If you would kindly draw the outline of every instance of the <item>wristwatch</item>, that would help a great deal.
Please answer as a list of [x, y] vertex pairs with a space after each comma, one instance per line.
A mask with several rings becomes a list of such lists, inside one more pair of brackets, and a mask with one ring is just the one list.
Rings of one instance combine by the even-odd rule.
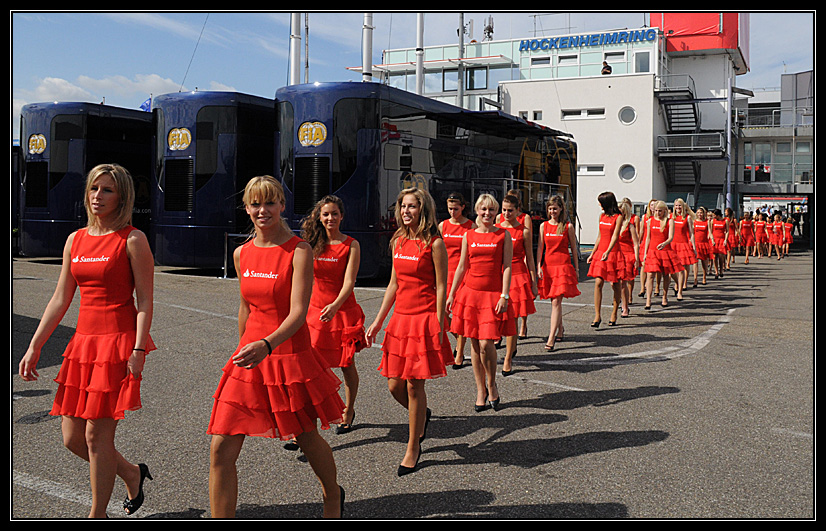
[[509, 298], [509, 294], [506, 294], [504, 293], [500, 295], [500, 297], [505, 299], [506, 300], [510, 299]]

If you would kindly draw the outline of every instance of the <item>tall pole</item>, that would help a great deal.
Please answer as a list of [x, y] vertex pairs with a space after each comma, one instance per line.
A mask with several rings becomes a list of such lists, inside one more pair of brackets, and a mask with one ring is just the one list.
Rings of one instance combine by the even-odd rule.
[[364, 13], [363, 20], [362, 43], [362, 82], [368, 82], [372, 81], [372, 32], [373, 28], [372, 21], [372, 13]]
[[417, 35], [416, 58], [416, 94], [422, 95], [424, 91], [423, 90], [424, 81], [423, 74], [423, 58], [424, 50], [423, 52], [424, 29], [424, 13], [417, 13]]
[[300, 83], [300, 42], [301, 38], [300, 21], [300, 13], [291, 13], [291, 20], [290, 33], [289, 54], [290, 60], [289, 85], [295, 85]]
[[459, 13], [459, 18], [459, 62], [458, 67], [457, 106], [463, 108], [464, 88], [463, 84], [464, 76], [464, 68], [463, 64], [464, 50], [464, 20], [463, 13]]

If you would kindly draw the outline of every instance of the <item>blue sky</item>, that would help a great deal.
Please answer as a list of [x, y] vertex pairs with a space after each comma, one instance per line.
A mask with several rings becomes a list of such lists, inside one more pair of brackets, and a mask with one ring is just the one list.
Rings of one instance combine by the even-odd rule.
[[[12, 137], [17, 138], [20, 108], [27, 103], [50, 101], [73, 101], [102, 102], [119, 107], [138, 108], [149, 96], [184, 90], [229, 90], [273, 98], [277, 89], [288, 82], [290, 12], [151, 12], [135, 11], [89, 12], [30, 12], [10, 12], [12, 74], [11, 79]], [[760, 12], [750, 14], [750, 73], [737, 78], [737, 87], [753, 89], [779, 87], [781, 74], [814, 69], [814, 12]], [[361, 65], [362, 12], [310, 12], [309, 17], [309, 81], [361, 81], [361, 75], [346, 68]], [[582, 12], [551, 14], [527, 12], [464, 13], [465, 24], [473, 19], [475, 39], [481, 40], [484, 19], [491, 14], [494, 19], [494, 39], [531, 38], [536, 33], [548, 35], [642, 27], [648, 23], [646, 12]], [[373, 63], [380, 63], [383, 49], [416, 47], [416, 12], [374, 12], [373, 17]], [[458, 12], [429, 12], [425, 14], [425, 46], [457, 42]]]

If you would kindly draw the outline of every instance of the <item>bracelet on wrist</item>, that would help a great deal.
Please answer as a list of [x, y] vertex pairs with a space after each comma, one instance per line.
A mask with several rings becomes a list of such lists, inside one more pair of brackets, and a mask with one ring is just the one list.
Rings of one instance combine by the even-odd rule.
[[146, 350], [142, 348], [138, 348], [137, 347], [133, 348], [133, 351], [137, 351], [146, 352]]
[[273, 350], [271, 345], [269, 341], [266, 338], [262, 338], [261, 341], [263, 341], [267, 347], [268, 349], [268, 355], [271, 354]]

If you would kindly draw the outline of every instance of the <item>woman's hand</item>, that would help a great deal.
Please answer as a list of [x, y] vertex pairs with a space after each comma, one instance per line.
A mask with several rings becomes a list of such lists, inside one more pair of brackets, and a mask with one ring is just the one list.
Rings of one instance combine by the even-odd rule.
[[19, 365], [19, 374], [24, 381], [35, 381], [38, 379], [39, 375], [36, 369], [37, 364], [39, 360], [40, 354], [40, 350], [35, 350], [30, 347], [22, 359]]
[[244, 368], [251, 369], [256, 366], [268, 356], [270, 352], [269, 348], [264, 340], [258, 340], [243, 346], [239, 351], [232, 359], [235, 365]]
[[140, 377], [145, 363], [145, 351], [136, 349], [133, 349], [132, 354], [131, 354], [127, 363], [127, 369], [132, 375], [136, 377]]

